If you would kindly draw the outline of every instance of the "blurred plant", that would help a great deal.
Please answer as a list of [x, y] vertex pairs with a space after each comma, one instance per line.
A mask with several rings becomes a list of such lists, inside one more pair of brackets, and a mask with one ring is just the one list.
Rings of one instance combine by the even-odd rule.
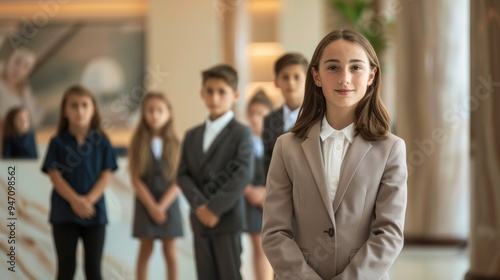
[[385, 17], [381, 13], [378, 15], [375, 10], [374, 0], [329, 0], [329, 4], [331, 8], [340, 12], [344, 16], [351, 28], [357, 31], [363, 35], [369, 40], [377, 54], [379, 54], [387, 48], [388, 44], [388, 40], [385, 36], [385, 29], [392, 25], [393, 21], [392, 19]]

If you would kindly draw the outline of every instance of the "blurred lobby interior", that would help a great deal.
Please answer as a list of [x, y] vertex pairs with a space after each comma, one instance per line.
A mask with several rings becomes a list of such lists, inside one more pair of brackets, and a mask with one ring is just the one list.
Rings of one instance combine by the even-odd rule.
[[[138, 116], [138, 92], [149, 90], [164, 92], [173, 103], [177, 135], [182, 138], [186, 130], [204, 120], [206, 110], [200, 97], [201, 71], [217, 63], [229, 63], [239, 71], [239, 89], [242, 95], [235, 107], [236, 118], [245, 121], [246, 102], [259, 89], [266, 90], [277, 107], [282, 103], [280, 93], [274, 85], [272, 67], [276, 58], [286, 52], [298, 52], [310, 59], [318, 42], [331, 30], [346, 28], [361, 30], [373, 41], [382, 65], [383, 99], [391, 115], [392, 131], [406, 141], [408, 172], [408, 202], [405, 229], [405, 247], [390, 271], [391, 280], [453, 280], [457, 279], [480, 280], [500, 279], [500, 109], [500, 42], [500, 0], [248, 0], [38, 0], [0, 0], [0, 70], [7, 56], [17, 47], [29, 49], [38, 57], [29, 81], [34, 97], [43, 112], [36, 121], [39, 160], [0, 160], [0, 197], [5, 197], [7, 166], [18, 166], [19, 264], [17, 273], [10, 273], [2, 256], [0, 267], [0, 279], [54, 279], [56, 264], [48, 216], [51, 185], [48, 177], [39, 172], [49, 139], [54, 135], [60, 98], [65, 88], [76, 83], [87, 85], [98, 97], [111, 143], [124, 154]], [[133, 279], [138, 243], [131, 235], [134, 194], [127, 171], [127, 158], [121, 155], [118, 159], [119, 167], [106, 191], [109, 220], [103, 263], [104, 279]], [[186, 235], [177, 242], [181, 279], [196, 279], [187, 202], [181, 201]], [[242, 274], [245, 279], [253, 279], [250, 239], [243, 236]], [[165, 279], [163, 258], [158, 248], [150, 261], [150, 279]], [[0, 227], [1, 256], [6, 254], [7, 227]], [[0, 212], [2, 222], [6, 220], [7, 201], [2, 198]], [[79, 265], [77, 279], [84, 279]]]

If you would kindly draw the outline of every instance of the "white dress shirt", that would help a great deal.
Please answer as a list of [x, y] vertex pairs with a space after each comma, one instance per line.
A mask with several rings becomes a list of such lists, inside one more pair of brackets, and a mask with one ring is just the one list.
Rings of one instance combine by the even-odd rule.
[[163, 143], [161, 137], [158, 136], [154, 136], [151, 141], [151, 148], [154, 155], [154, 156], [157, 160], [161, 158], [162, 153]]
[[258, 158], [260, 159], [263, 158], [264, 152], [264, 147], [262, 138], [258, 136], [254, 135], [253, 136], [253, 143], [254, 155]]
[[351, 124], [339, 131], [330, 126], [325, 115], [321, 124], [320, 136], [322, 143], [321, 142], [323, 160], [325, 171], [327, 185], [329, 186], [329, 195], [331, 203], [333, 202], [339, 181], [341, 165], [347, 150], [353, 139], [354, 135], [354, 123]]
[[211, 121], [209, 117], [206, 118], [204, 134], [203, 145], [203, 153], [207, 152], [209, 148], [215, 139], [218, 135], [229, 122], [233, 119], [234, 115], [233, 111], [228, 111], [228, 112], [213, 121]]
[[291, 130], [295, 123], [298, 117], [299, 111], [300, 111], [300, 107], [292, 111], [287, 105], [283, 105], [283, 113], [284, 127], [284, 131], [287, 132]]

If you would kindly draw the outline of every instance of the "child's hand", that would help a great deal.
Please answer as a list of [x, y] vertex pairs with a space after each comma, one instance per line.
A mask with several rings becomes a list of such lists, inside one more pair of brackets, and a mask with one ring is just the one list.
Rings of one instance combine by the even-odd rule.
[[95, 212], [95, 208], [93, 204], [84, 196], [78, 196], [77, 198], [70, 203], [72, 209], [75, 214], [79, 217], [83, 219], [89, 219], [94, 216]]
[[200, 205], [196, 210], [196, 214], [201, 223], [210, 228], [211, 228], [215, 227], [218, 223], [219, 221], [219, 217], [212, 212], [206, 205]]
[[255, 188], [256, 195], [257, 199], [257, 206], [260, 206], [258, 207], [263, 208], [264, 202], [266, 191], [265, 187], [257, 187], [259, 188]]
[[250, 205], [255, 206], [257, 206], [257, 199], [255, 191], [255, 188], [252, 186], [248, 186], [245, 190], [244, 194], [245, 194], [246, 199]]
[[252, 187], [247, 187], [245, 191], [245, 195], [248, 202], [253, 206], [261, 207], [261, 206], [263, 203], [263, 199], [265, 192], [262, 191], [263, 188], [250, 186]]
[[243, 192], [244, 196], [247, 197], [252, 194], [249, 194], [252, 192], [254, 185], [252, 184], [248, 184], [245, 188]]
[[152, 220], [157, 224], [162, 224], [166, 222], [167, 218], [165, 212], [166, 211], [161, 208], [164, 208], [159, 206], [161, 205], [155, 204], [154, 206], [149, 209], [148, 208], [148, 213]]

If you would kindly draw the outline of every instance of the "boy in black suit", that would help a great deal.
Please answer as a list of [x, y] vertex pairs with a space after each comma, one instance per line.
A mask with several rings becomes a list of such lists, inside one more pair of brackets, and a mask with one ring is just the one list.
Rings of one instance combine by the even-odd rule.
[[275, 84], [281, 91], [285, 101], [283, 106], [271, 112], [264, 120], [264, 128], [262, 137], [264, 146], [264, 167], [266, 178], [274, 146], [278, 137], [287, 132], [292, 128], [296, 121], [303, 101], [304, 95], [305, 78], [308, 66], [308, 61], [303, 55], [296, 53], [287, 53], [280, 57], [275, 63], [274, 69], [275, 77]]
[[198, 279], [215, 280], [233, 280], [241, 279], [240, 271], [241, 261], [240, 256], [242, 251], [241, 240], [241, 232], [245, 227], [243, 191], [252, 178], [254, 161], [252, 142], [252, 135], [250, 129], [235, 120], [232, 108], [239, 95], [237, 88], [237, 73], [230, 65], [218, 65], [202, 72], [202, 83], [201, 96], [210, 114], [204, 123], [188, 131], [184, 140], [178, 174], [178, 184], [192, 207], [190, 217], [194, 238], [194, 245], [197, 269]]

